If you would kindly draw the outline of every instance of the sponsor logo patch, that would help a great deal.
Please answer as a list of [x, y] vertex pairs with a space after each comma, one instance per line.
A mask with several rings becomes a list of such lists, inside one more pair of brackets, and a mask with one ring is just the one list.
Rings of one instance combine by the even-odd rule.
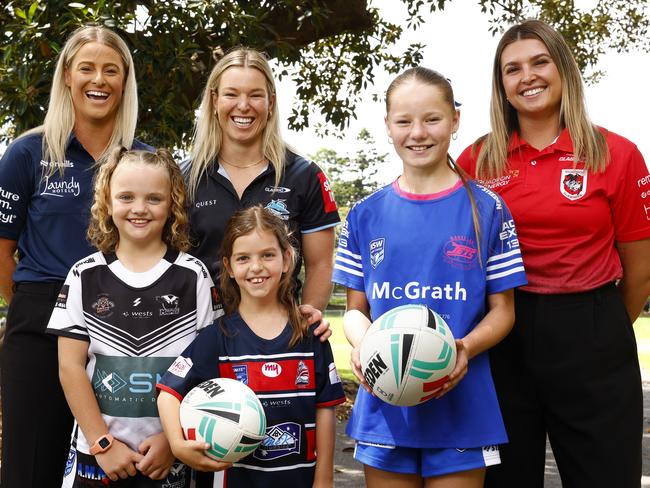
[[582, 169], [562, 169], [560, 183], [560, 191], [563, 196], [570, 200], [576, 200], [585, 195], [587, 186], [587, 180], [588, 174], [586, 170]]
[[267, 427], [266, 436], [258, 448], [253, 455], [254, 458], [265, 461], [275, 459], [293, 454], [300, 454], [301, 425], [293, 422], [287, 422]]
[[377, 268], [378, 265], [384, 260], [385, 252], [385, 238], [379, 238], [373, 240], [369, 243], [370, 261], [373, 268]]
[[297, 366], [297, 370], [295, 382], [295, 385], [298, 386], [308, 385], [310, 380], [309, 370], [304, 361], [300, 360]]
[[172, 363], [168, 371], [178, 377], [185, 378], [187, 374], [193, 365], [191, 358], [187, 358], [180, 356]]
[[179, 304], [179, 299], [176, 295], [170, 294], [165, 294], [167, 295], [156, 296], [155, 300], [163, 306], [159, 311], [159, 315], [163, 316], [170, 315], [177, 315], [180, 313]]
[[324, 172], [321, 171], [318, 175], [319, 181], [320, 181], [324, 207], [325, 212], [328, 213], [336, 211], [337, 207], [332, 189], [327, 177]]
[[232, 368], [234, 373], [237, 380], [245, 384], [248, 384], [248, 369], [247, 365], [243, 364], [244, 365], [233, 365]]
[[277, 377], [281, 374], [282, 370], [281, 365], [275, 362], [267, 362], [262, 365], [262, 372], [266, 377], [273, 378]]
[[69, 285], [63, 285], [57, 297], [56, 304], [55, 302], [55, 307], [59, 308], [66, 309], [67, 300], [69, 292]]
[[477, 249], [474, 240], [465, 236], [451, 236], [445, 245], [443, 251], [443, 260], [455, 268], [464, 269], [469, 269], [475, 266], [477, 262]]
[[69, 451], [67, 459], [64, 473], [64, 477], [68, 476], [72, 471], [74, 467], [76, 459], [76, 449], [72, 448]]
[[277, 186], [266, 186], [265, 189], [266, 192], [275, 193], [287, 193], [291, 192], [291, 189], [285, 187]]
[[280, 199], [273, 199], [264, 207], [268, 209], [273, 213], [280, 218], [284, 220], [288, 220], [290, 215], [286, 202], [286, 200]]
[[95, 313], [94, 314], [95, 316], [104, 318], [109, 317], [113, 314], [112, 310], [115, 306], [115, 304], [107, 293], [102, 293], [97, 295], [97, 299], [91, 306]]
[[338, 373], [334, 362], [331, 362], [328, 367], [329, 371], [329, 378], [330, 384], [332, 384], [341, 383], [341, 379]]

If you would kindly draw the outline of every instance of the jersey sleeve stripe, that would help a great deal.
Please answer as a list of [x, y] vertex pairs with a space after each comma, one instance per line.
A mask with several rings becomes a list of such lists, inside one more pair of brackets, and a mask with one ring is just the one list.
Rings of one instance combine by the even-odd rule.
[[500, 263], [485, 267], [487, 272], [498, 269], [505, 268], [517, 263], [522, 263], [523, 259], [520, 257], [514, 259]]
[[325, 402], [320, 403], [316, 403], [316, 407], [319, 408], [323, 408], [335, 406], [344, 403], [346, 400], [345, 396], [337, 399]]
[[362, 264], [358, 262], [345, 258], [341, 256], [337, 256], [336, 259], [337, 262], [348, 264], [361, 269], [362, 268]]
[[492, 280], [500, 278], [521, 272], [522, 274], [525, 270], [523, 266], [520, 266], [507, 270], [500, 273], [490, 274], [486, 276], [486, 280]]
[[156, 388], [162, 391], [164, 391], [172, 395], [178, 399], [180, 401], [184, 400], [182, 395], [181, 395], [173, 389], [163, 384], [157, 382], [156, 387]]
[[86, 330], [78, 326], [69, 327], [64, 329], [47, 329], [46, 333], [58, 336], [66, 337], [83, 341], [90, 342], [90, 338], [86, 333], [82, 334], [73, 332], [75, 329], [84, 331]]
[[319, 231], [328, 229], [336, 226], [339, 225], [339, 222], [329, 224], [325, 225], [315, 228], [311, 229], [301, 230], [302, 235], [303, 234], [307, 234], [317, 232]]
[[515, 255], [520, 255], [520, 251], [519, 249], [515, 249], [515, 250], [500, 254], [495, 255], [488, 258], [487, 262], [489, 263], [493, 261], [501, 260]]
[[335, 264], [334, 269], [337, 269], [349, 274], [351, 274], [357, 276], [364, 277], [363, 272], [351, 269], [338, 264]]
[[361, 261], [361, 255], [353, 253], [351, 251], [339, 247], [337, 251], [337, 254], [345, 254], [350, 256], [359, 261]]

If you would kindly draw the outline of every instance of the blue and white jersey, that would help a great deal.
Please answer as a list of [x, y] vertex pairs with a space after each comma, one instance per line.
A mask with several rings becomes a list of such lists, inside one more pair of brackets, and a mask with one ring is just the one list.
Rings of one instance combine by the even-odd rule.
[[[479, 239], [475, 231], [471, 203], [467, 192], [460, 180], [452, 189], [433, 195], [413, 195], [402, 192], [395, 183], [382, 188], [353, 207], [341, 232], [332, 281], [352, 289], [364, 292], [368, 300], [373, 320], [394, 307], [410, 303], [425, 304], [445, 319], [456, 338], [462, 338], [475, 327], [487, 312], [487, 296], [526, 284], [526, 280], [515, 227], [510, 213], [498, 195], [473, 182], [469, 183], [478, 209]], [[347, 430], [349, 435], [357, 440], [408, 447], [468, 448], [503, 443], [507, 440], [490, 372], [487, 352], [471, 359], [466, 377], [451, 391], [439, 400], [434, 399], [414, 407], [394, 407], [360, 389]]]

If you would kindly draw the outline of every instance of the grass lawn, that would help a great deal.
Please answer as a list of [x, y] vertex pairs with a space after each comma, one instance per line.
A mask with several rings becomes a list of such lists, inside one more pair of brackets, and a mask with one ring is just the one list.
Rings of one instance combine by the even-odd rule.
[[[343, 379], [354, 380], [354, 376], [351, 371], [349, 363], [350, 353], [351, 348], [348, 343], [343, 332], [342, 317], [340, 316], [326, 315], [330, 323], [333, 333], [330, 339], [335, 361], [339, 374]], [[646, 317], [637, 319], [634, 325], [635, 333], [639, 349], [639, 358], [642, 368], [650, 373], [650, 317]]]

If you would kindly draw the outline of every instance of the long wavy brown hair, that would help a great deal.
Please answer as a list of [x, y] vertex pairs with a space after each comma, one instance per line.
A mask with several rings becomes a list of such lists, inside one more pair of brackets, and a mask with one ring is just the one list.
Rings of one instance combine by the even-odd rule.
[[303, 339], [306, 334], [304, 319], [299, 310], [295, 292], [295, 282], [292, 277], [296, 262], [296, 252], [293, 243], [293, 238], [283, 221], [269, 210], [257, 205], [240, 211], [233, 215], [226, 227], [223, 238], [221, 252], [224, 262], [220, 275], [220, 284], [224, 306], [226, 313], [233, 313], [237, 311], [241, 302], [241, 291], [234, 278], [230, 277], [227, 266], [232, 256], [234, 244], [238, 238], [256, 231], [269, 232], [274, 235], [284, 256], [289, 256], [289, 268], [281, 277], [278, 292], [278, 302], [286, 309], [292, 329], [292, 336], [288, 347], [292, 347]]
[[94, 199], [91, 209], [91, 219], [87, 234], [88, 241], [99, 250], [103, 252], [114, 252], [119, 242], [119, 233], [109, 212], [111, 196], [110, 191], [110, 181], [117, 167], [121, 164], [129, 162], [138, 162], [163, 168], [170, 178], [171, 197], [170, 212], [166, 223], [163, 229], [162, 240], [168, 247], [180, 251], [185, 251], [190, 248], [189, 229], [189, 221], [185, 210], [187, 198], [185, 184], [180, 168], [167, 149], [159, 149], [154, 152], [139, 150], [131, 150], [121, 147], [113, 150], [105, 163], [101, 165], [95, 178], [94, 191]]

